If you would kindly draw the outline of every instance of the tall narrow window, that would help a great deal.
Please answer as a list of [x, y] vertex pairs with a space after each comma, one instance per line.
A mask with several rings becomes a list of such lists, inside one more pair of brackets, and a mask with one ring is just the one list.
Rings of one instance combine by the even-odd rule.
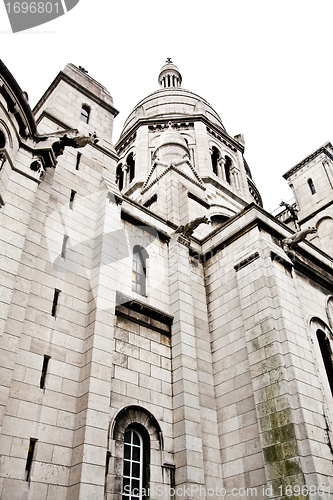
[[56, 289], [55, 288], [54, 295], [52, 309], [51, 313], [53, 317], [55, 317], [57, 312], [58, 302], [59, 300], [60, 290]]
[[332, 354], [330, 345], [329, 340], [325, 334], [322, 330], [317, 330], [317, 337], [323, 360], [326, 372], [327, 377], [330, 387], [332, 395], [333, 397], [333, 375]]
[[225, 157], [225, 161], [226, 159], [224, 167], [225, 171], [225, 177], [228, 184], [231, 184], [231, 176], [230, 172], [232, 163], [231, 159], [227, 156]]
[[218, 175], [218, 162], [220, 155], [218, 150], [214, 145], [212, 148], [211, 163], [212, 161], [212, 168], [215, 175]]
[[308, 180], [308, 184], [312, 195], [314, 195], [316, 192], [316, 190], [312, 179], [310, 177]]
[[124, 183], [124, 176], [122, 168], [122, 164], [119, 164], [116, 170], [116, 182], [120, 191], [123, 189]]
[[135, 429], [129, 429], [125, 432], [124, 439], [124, 454], [123, 477], [123, 494], [122, 496], [123, 500], [142, 500], [143, 476], [143, 441], [141, 436]]
[[44, 355], [42, 370], [41, 369], [40, 387], [42, 389], [44, 389], [45, 385], [45, 381], [47, 372], [48, 365], [50, 358], [50, 356]]
[[76, 191], [72, 190], [71, 191], [69, 205], [69, 207], [72, 211], [73, 209], [74, 204], [74, 200], [76, 193]]
[[139, 247], [140, 246], [135, 246], [133, 252], [133, 258], [132, 281], [132, 291], [133, 291], [141, 295], [145, 295], [146, 291], [146, 253], [143, 248]]
[[83, 153], [79, 152], [77, 153], [76, 164], [76, 170], [79, 170], [80, 163], [82, 154]]
[[126, 161], [129, 168], [129, 182], [130, 182], [134, 179], [135, 175], [135, 163], [133, 155], [133, 153], [131, 153], [127, 158], [127, 160]]
[[90, 110], [89, 106], [85, 105], [83, 105], [81, 109], [81, 115], [80, 117], [83, 122], [88, 123], [89, 120]]
[[37, 440], [32, 438], [30, 440], [29, 446], [26, 463], [25, 472], [25, 481], [29, 481], [30, 479], [32, 463], [33, 462], [35, 446]]
[[1, 130], [0, 133], [0, 148], [4, 148], [6, 144], [6, 140], [5, 136]]
[[67, 245], [69, 237], [69, 236], [65, 234], [63, 237], [63, 241], [61, 253], [61, 258], [66, 258], [66, 253]]

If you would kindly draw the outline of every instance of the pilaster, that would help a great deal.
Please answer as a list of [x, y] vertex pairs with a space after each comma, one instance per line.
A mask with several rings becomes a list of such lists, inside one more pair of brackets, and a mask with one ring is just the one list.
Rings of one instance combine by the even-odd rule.
[[200, 498], [200, 486], [204, 489], [204, 477], [203, 450], [198, 383], [198, 372], [194, 320], [194, 312], [190, 277], [191, 273], [188, 250], [189, 242], [184, 236], [175, 235], [170, 242], [169, 256], [170, 270], [170, 290], [171, 294], [170, 303], [171, 313], [174, 317], [172, 340], [173, 405], [174, 417], [174, 455], [176, 468], [175, 475], [176, 486], [183, 492], [189, 487], [189, 496]]
[[107, 236], [111, 233], [116, 234], [120, 227], [120, 207], [115, 203], [109, 201], [103, 191], [100, 195], [101, 215], [95, 240], [94, 265], [90, 279], [91, 287], [91, 295], [90, 310], [87, 318], [86, 337], [84, 343], [80, 385], [80, 393], [74, 438], [73, 462], [71, 467], [69, 495], [72, 500], [103, 500], [105, 485], [105, 469], [107, 449], [111, 389], [114, 319], [116, 300], [117, 261], [113, 257], [118, 255], [118, 241], [116, 236], [112, 239]]
[[[253, 245], [236, 258], [235, 266], [251, 376], [268, 488], [266, 492], [270, 498], [287, 497], [288, 493], [307, 487], [328, 487], [327, 478], [316, 474], [323, 466], [323, 461], [317, 463], [309, 451], [315, 443], [311, 443], [314, 429], [304, 414], [304, 408], [309, 407], [316, 412], [315, 400], [318, 396], [319, 384], [316, 374], [315, 364], [304, 318], [302, 307], [292, 273], [292, 263], [280, 248], [258, 233], [258, 239]], [[322, 438], [318, 438], [322, 443], [322, 457], [329, 458], [329, 451]], [[317, 410], [317, 420], [319, 427], [325, 428], [324, 416]], [[299, 359], [303, 352], [304, 360]]]

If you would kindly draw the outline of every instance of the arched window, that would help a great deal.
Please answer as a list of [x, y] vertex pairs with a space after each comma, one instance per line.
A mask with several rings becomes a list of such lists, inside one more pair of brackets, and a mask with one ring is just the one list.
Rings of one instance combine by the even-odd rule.
[[313, 196], [316, 192], [316, 190], [312, 179], [310, 177], [308, 180], [308, 184], [310, 188], [311, 193]]
[[133, 155], [133, 153], [129, 154], [131, 155], [128, 155], [126, 162], [129, 168], [129, 182], [130, 182], [134, 179], [135, 175], [135, 163]]
[[82, 105], [81, 114], [81, 116], [80, 117], [83, 122], [88, 123], [89, 120], [90, 110], [89, 106], [85, 105]]
[[225, 177], [228, 184], [231, 184], [231, 177], [230, 172], [232, 164], [230, 157], [226, 156], [225, 159], [226, 160], [225, 163], [224, 167], [225, 173]]
[[143, 496], [144, 474], [144, 448], [142, 436], [138, 431], [132, 428], [128, 428], [124, 435], [124, 451], [123, 474], [123, 491], [122, 496], [123, 500], [141, 500]]
[[[150, 477], [157, 478], [161, 472], [160, 468], [160, 464], [163, 459], [159, 454], [163, 454], [163, 437], [161, 429], [157, 421], [153, 415], [145, 409], [136, 405], [132, 405], [120, 410], [116, 416], [114, 422], [110, 422], [110, 437], [109, 448], [114, 450], [111, 460], [111, 454], [109, 451], [109, 461], [106, 462], [106, 484], [105, 489], [109, 496], [113, 498], [119, 498], [119, 493], [122, 492], [122, 500], [142, 500], [149, 497]], [[141, 480], [143, 490], [139, 496], [132, 490], [138, 484], [132, 482]], [[173, 485], [171, 474], [168, 483], [166, 474], [164, 478], [163, 484], [167, 484], [171, 487]], [[136, 473], [141, 469], [141, 475]], [[137, 460], [140, 455], [141, 460]]]
[[132, 279], [132, 291], [141, 295], [146, 295], [146, 260], [148, 256], [147, 252], [140, 246], [136, 245], [133, 250], [133, 256]]
[[116, 170], [116, 184], [117, 184], [120, 191], [123, 189], [124, 185], [124, 174], [122, 168], [122, 164], [119, 164]]
[[211, 159], [213, 172], [217, 175], [218, 175], [218, 161], [220, 157], [220, 155], [218, 149], [214, 146], [213, 145], [212, 150]]
[[326, 372], [332, 395], [333, 397], [333, 375], [332, 354], [330, 345], [329, 340], [325, 334], [322, 330], [318, 329], [316, 333], [317, 333], [317, 337], [320, 349], [324, 364]]

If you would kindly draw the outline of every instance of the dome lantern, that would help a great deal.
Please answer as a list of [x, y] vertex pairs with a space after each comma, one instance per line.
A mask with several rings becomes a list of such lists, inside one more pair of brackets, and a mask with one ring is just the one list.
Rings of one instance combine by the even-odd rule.
[[158, 80], [160, 87], [165, 88], [176, 88], [181, 86], [182, 77], [176, 65], [172, 63], [171, 58], [167, 58], [166, 64], [162, 68], [159, 75]]

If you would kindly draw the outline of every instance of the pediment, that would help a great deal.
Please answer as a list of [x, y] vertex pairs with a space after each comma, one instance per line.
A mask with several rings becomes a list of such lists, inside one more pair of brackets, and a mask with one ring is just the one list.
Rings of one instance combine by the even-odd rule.
[[179, 175], [183, 177], [197, 186], [204, 190], [206, 189], [202, 180], [196, 171], [187, 157], [185, 157], [182, 161], [178, 161], [174, 163], [167, 165], [163, 163], [158, 160], [156, 160], [152, 166], [149, 174], [140, 193], [144, 194], [148, 190], [156, 183], [165, 176], [168, 172], [173, 171]]

